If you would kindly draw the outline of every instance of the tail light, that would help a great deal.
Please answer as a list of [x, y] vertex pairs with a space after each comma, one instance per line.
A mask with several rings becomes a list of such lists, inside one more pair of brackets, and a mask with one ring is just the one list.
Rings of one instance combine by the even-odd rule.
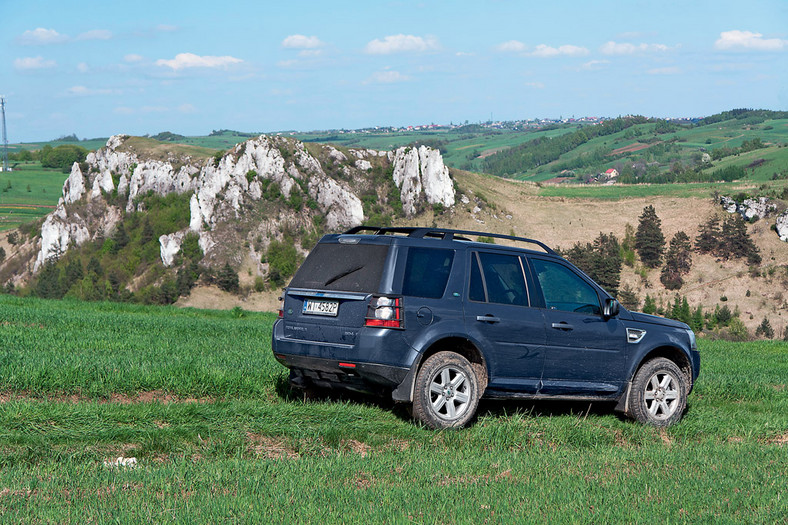
[[393, 328], [403, 328], [402, 307], [402, 299], [383, 296], [374, 296], [371, 300], [369, 305], [365, 325], [369, 326]]
[[284, 314], [284, 298], [282, 297], [277, 298], [279, 299], [280, 303], [278, 311], [278, 316], [279, 318], [283, 318]]

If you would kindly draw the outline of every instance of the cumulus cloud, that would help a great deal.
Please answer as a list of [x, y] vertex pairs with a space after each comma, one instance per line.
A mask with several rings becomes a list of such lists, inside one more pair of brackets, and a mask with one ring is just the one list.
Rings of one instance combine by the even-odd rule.
[[436, 50], [440, 48], [438, 41], [432, 36], [422, 37], [411, 35], [399, 34], [386, 36], [382, 40], [376, 39], [369, 42], [365, 47], [365, 53], [371, 54], [416, 53]]
[[68, 36], [60, 34], [55, 29], [35, 28], [37, 29], [25, 31], [18, 39], [19, 43], [26, 45], [35, 45], [52, 44], [64, 42], [68, 40]]
[[175, 71], [190, 68], [225, 68], [231, 65], [243, 62], [243, 60], [230, 56], [201, 56], [191, 53], [181, 53], [176, 55], [173, 59], [158, 59], [155, 64], [158, 66], [168, 67]]
[[558, 56], [584, 56], [589, 54], [589, 50], [587, 48], [571, 45], [563, 45], [556, 48], [543, 44], [539, 44], [531, 54], [532, 56], [548, 58]]
[[374, 72], [364, 83], [369, 84], [373, 83], [380, 84], [390, 84], [408, 81], [411, 78], [396, 71], [390, 70]]
[[662, 44], [645, 44], [647, 43], [634, 44], [626, 42], [622, 42], [608, 41], [600, 47], [600, 52], [607, 55], [628, 55], [644, 53], [665, 52], [671, 49], [669, 46]]
[[516, 53], [523, 52], [528, 48], [525, 44], [519, 41], [515, 40], [510, 40], [499, 44], [496, 48], [497, 50], [503, 52], [514, 52]]
[[285, 48], [294, 49], [316, 49], [324, 46], [325, 44], [316, 36], [307, 36], [298, 34], [294, 34], [287, 37], [282, 41], [281, 46]]
[[46, 60], [40, 56], [35, 57], [30, 57], [18, 58], [14, 60], [14, 67], [19, 70], [31, 70], [51, 68], [55, 66], [56, 62], [52, 60]]
[[715, 48], [719, 50], [737, 50], [772, 51], [781, 51], [788, 48], [788, 40], [773, 38], [769, 39], [763, 38], [763, 34], [749, 31], [733, 30], [720, 33], [720, 37], [715, 43]]
[[108, 40], [112, 38], [112, 33], [108, 30], [96, 29], [98, 30], [94, 30], [88, 31], [77, 36], [76, 39], [81, 41], [88, 40]]

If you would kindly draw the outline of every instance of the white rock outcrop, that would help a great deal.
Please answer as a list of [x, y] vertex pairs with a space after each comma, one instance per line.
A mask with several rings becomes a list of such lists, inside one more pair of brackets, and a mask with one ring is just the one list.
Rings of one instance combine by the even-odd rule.
[[780, 239], [785, 242], [788, 242], [788, 209], [784, 213], [777, 217], [775, 226]]
[[173, 264], [176, 255], [180, 252], [182, 243], [185, 236], [185, 232], [177, 232], [175, 233], [163, 235], [159, 237], [160, 247], [160, 254], [162, 262], [166, 268]]
[[776, 205], [770, 201], [767, 197], [760, 197], [756, 199], [749, 198], [742, 201], [742, 203], [738, 203], [732, 198], [725, 196], [720, 196], [720, 203], [725, 211], [729, 213], [738, 213], [746, 220], [765, 218], [777, 209]]
[[393, 175], [394, 181], [401, 192], [401, 199], [406, 215], [411, 216], [416, 213], [416, 205], [423, 191], [427, 202], [431, 204], [441, 204], [446, 207], [454, 206], [455, 200], [455, 192], [448, 168], [444, 165], [442, 157], [438, 151], [421, 145], [418, 149], [403, 147], [389, 153], [389, 158], [394, 165]]
[[[173, 264], [184, 237], [190, 231], [200, 233], [199, 245], [207, 256], [221, 241], [215, 231], [219, 225], [244, 219], [244, 214], [254, 209], [253, 203], [271, 196], [286, 201], [294, 191], [307, 193], [307, 197], [317, 203], [317, 212], [325, 216], [325, 226], [331, 231], [364, 223], [364, 208], [357, 192], [364, 187], [364, 178], [373, 165], [392, 163], [394, 184], [399, 188], [404, 211], [409, 216], [414, 216], [421, 201], [451, 207], [456, 200], [453, 182], [439, 152], [428, 147], [400, 148], [395, 152], [368, 150], [349, 150], [350, 156], [331, 146], [306, 147], [303, 143], [279, 137], [259, 136], [237, 145], [218, 159], [210, 158], [199, 165], [186, 156], [177, 157], [174, 153], [155, 159], [145, 158], [135, 151], [135, 144], [127, 145], [128, 135], [114, 135], [108, 140], [105, 147], [87, 155], [87, 172], [75, 163], [65, 184], [58, 208], [43, 223], [40, 248], [35, 265], [36, 271], [48, 258], [61, 256], [72, 244], [80, 244], [93, 237], [110, 235], [123, 214], [138, 210], [140, 196], [150, 192], [162, 195], [193, 192], [189, 204], [189, 227], [159, 237], [161, 260], [166, 267]], [[126, 209], [122, 210], [103, 201], [104, 196], [116, 189], [119, 195], [126, 196]], [[81, 201], [88, 212], [76, 212], [72, 205]]]

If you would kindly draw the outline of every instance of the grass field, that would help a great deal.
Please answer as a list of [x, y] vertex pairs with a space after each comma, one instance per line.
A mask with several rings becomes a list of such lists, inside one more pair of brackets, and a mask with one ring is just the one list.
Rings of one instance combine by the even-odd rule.
[[52, 211], [56, 205], [61, 195], [63, 183], [68, 175], [60, 170], [43, 168], [37, 163], [19, 163], [12, 172], [0, 173], [0, 231], [17, 227], [19, 224], [40, 218]]
[[[274, 315], [237, 311], [220, 312], [104, 303], [55, 302], [0, 295], [0, 513], [6, 522], [129, 522], [172, 520], [178, 522], [399, 522], [436, 523], [563, 522], [781, 522], [788, 513], [788, 387], [788, 344], [781, 342], [724, 343], [701, 340], [702, 370], [683, 423], [662, 431], [621, 420], [608, 405], [541, 403], [483, 403], [477, 423], [466, 430], [433, 432], [412, 424], [403, 409], [385, 403], [350, 397], [305, 402], [287, 389], [285, 370], [272, 359], [269, 342]], [[137, 469], [110, 468], [103, 462], [121, 456], [138, 458]]]

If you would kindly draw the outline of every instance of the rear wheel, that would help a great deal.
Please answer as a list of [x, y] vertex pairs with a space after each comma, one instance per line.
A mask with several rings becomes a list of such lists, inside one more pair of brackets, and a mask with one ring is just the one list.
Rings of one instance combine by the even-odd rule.
[[633, 381], [629, 401], [631, 415], [639, 422], [661, 427], [668, 426], [679, 421], [682, 417], [686, 407], [688, 388], [686, 378], [678, 366], [671, 360], [664, 358], [655, 358], [643, 364], [636, 374]]
[[413, 416], [431, 428], [438, 429], [464, 426], [472, 419], [478, 406], [479, 384], [477, 376], [471, 363], [461, 355], [451, 352], [440, 352], [428, 358], [418, 372], [415, 385], [413, 408]]

